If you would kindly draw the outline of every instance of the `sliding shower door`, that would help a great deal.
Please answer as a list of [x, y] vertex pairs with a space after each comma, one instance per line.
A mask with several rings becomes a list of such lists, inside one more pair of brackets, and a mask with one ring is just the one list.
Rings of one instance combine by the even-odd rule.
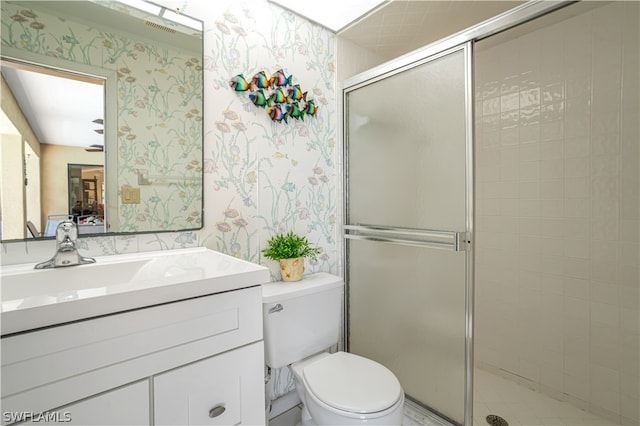
[[391, 369], [399, 379], [408, 398], [457, 424], [465, 423], [469, 384], [471, 359], [470, 280], [471, 191], [470, 62], [470, 45], [467, 44], [423, 59], [401, 69], [385, 73], [345, 88], [346, 223], [344, 230], [347, 257], [346, 276], [348, 286], [347, 309], [347, 347], [349, 351], [376, 360]]

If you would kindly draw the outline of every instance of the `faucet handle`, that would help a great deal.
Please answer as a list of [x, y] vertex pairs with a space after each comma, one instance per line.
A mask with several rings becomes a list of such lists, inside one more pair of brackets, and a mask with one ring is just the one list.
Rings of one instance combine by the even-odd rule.
[[78, 230], [76, 224], [70, 220], [63, 220], [56, 228], [56, 254], [49, 260], [35, 265], [35, 269], [40, 269], [51, 268], [84, 264], [97, 262], [94, 258], [84, 257], [79, 254], [76, 247], [76, 242], [78, 235]]
[[56, 241], [59, 243], [68, 240], [75, 242], [77, 239], [78, 234], [76, 225], [73, 221], [69, 220], [65, 220], [58, 224], [56, 231]]

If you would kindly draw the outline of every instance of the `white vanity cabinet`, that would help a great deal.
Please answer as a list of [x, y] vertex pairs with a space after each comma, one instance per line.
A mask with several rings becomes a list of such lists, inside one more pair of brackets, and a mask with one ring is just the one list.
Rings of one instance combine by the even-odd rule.
[[[259, 286], [202, 296], [2, 337], [2, 424], [11, 424], [16, 417], [27, 413], [53, 416], [53, 423], [118, 425], [264, 424], [264, 361], [262, 335], [261, 290]], [[33, 423], [47, 424], [42, 417]]]

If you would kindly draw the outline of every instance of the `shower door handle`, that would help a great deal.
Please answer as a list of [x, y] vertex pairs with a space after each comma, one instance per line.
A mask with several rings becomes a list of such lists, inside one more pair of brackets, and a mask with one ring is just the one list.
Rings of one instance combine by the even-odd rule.
[[388, 227], [368, 225], [343, 225], [345, 239], [353, 239], [382, 242], [403, 245], [432, 248], [456, 251], [466, 251], [471, 243], [469, 233], [465, 232], [415, 229]]

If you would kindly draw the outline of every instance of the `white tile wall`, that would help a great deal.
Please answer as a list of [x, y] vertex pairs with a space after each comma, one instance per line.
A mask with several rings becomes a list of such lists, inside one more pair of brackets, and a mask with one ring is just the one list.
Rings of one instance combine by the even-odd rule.
[[615, 2], [543, 27], [532, 22], [531, 30], [517, 37], [502, 33], [503, 42], [478, 43], [476, 70], [476, 163], [477, 177], [476, 242], [476, 362], [507, 371], [523, 382], [622, 424], [640, 424], [640, 272], [640, 229], [639, 68], [639, 2]]
[[342, 37], [337, 36], [337, 62], [339, 65], [337, 68], [337, 81], [342, 82], [347, 79], [385, 62], [385, 58], [355, 44]]

